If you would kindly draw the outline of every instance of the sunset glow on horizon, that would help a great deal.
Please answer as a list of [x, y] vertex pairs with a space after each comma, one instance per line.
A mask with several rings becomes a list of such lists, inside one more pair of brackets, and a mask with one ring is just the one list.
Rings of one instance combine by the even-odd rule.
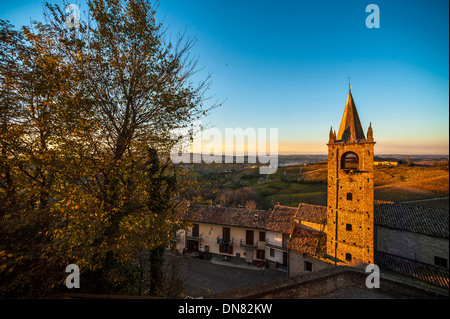
[[[242, 1], [160, 0], [157, 9], [157, 16], [168, 27], [167, 36], [173, 40], [178, 32], [184, 32], [197, 39], [190, 56], [199, 59], [198, 65], [201, 69], [192, 79], [195, 84], [210, 74], [212, 82], [205, 95], [206, 103], [223, 104], [201, 120], [224, 132], [226, 128], [278, 128], [278, 154], [325, 154], [329, 127], [337, 129], [344, 109], [350, 76], [353, 96], [365, 133], [371, 121], [374, 130], [375, 152], [379, 154], [449, 154], [449, 64], [448, 1], [376, 1], [380, 14], [380, 28], [368, 28], [366, 24], [366, 3], [346, 1], [320, 3], [289, 0], [276, 2], [250, 0]], [[31, 19], [42, 20], [42, 1], [27, 0], [19, 2], [3, 2], [2, 17], [18, 27], [29, 24]], [[81, 11], [87, 9], [84, 1], [76, 0]]]

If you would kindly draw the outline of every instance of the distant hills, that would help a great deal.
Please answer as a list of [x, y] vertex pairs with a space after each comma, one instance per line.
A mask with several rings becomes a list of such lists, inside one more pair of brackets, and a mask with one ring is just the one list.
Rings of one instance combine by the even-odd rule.
[[[377, 161], [401, 161], [406, 164], [409, 156], [412, 162], [419, 164], [427, 165], [431, 165], [436, 162], [447, 161], [449, 160], [449, 155], [420, 155], [390, 154], [382, 154], [378, 155], [375, 155], [374, 160]], [[278, 155], [278, 166], [296, 165], [300, 165], [304, 164], [320, 162], [328, 160], [328, 155], [324, 154], [301, 154], [295, 155]], [[248, 156], [242, 157], [229, 157], [228, 162], [248, 164]], [[225, 155], [221, 157], [224, 164], [227, 159]], [[262, 164], [257, 162], [256, 164]]]
[[[207, 182], [208, 186], [204, 186], [205, 193], [202, 197], [203, 204], [218, 204], [221, 197], [232, 196], [242, 197], [242, 203], [237, 204], [244, 206], [246, 201], [245, 196], [237, 196], [247, 192], [258, 204], [258, 208], [267, 209], [278, 203], [288, 206], [296, 206], [301, 202], [322, 205], [326, 205], [327, 197], [327, 155], [280, 155], [278, 159], [278, 168], [276, 174], [266, 175], [259, 174], [258, 164], [245, 163], [182, 164], [185, 168], [197, 172], [200, 181]], [[403, 201], [424, 199], [445, 196], [449, 195], [449, 185], [448, 156], [442, 155], [410, 155], [410, 160], [414, 165], [407, 165], [408, 155], [396, 155], [384, 154], [375, 156], [375, 161], [399, 161], [405, 165], [391, 166], [376, 166], [374, 172], [374, 189], [375, 199], [398, 202]], [[234, 191], [234, 195], [230, 193], [230, 189]]]

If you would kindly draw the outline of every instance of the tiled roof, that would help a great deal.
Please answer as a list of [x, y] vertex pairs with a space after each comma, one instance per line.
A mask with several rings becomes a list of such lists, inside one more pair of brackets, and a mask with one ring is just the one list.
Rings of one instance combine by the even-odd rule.
[[265, 229], [266, 220], [272, 211], [266, 210], [249, 210], [242, 208], [238, 208], [214, 206], [192, 205], [189, 208], [189, 214], [194, 222], [203, 223], [224, 225], [250, 228]]
[[276, 205], [271, 212], [268, 217], [266, 222], [265, 229], [276, 232], [286, 233], [290, 234], [294, 226], [294, 217], [297, 212], [297, 207], [290, 207], [286, 206]]
[[192, 205], [189, 208], [189, 214], [194, 222], [225, 225], [269, 230], [271, 231], [285, 233], [291, 233], [294, 226], [294, 216], [297, 212], [297, 208], [277, 205], [271, 210], [248, 210], [241, 208], [237, 208], [214, 206]]
[[[213, 206], [191, 205], [187, 214], [184, 218], [191, 217], [194, 222], [216, 224], [261, 229], [284, 233], [291, 233], [294, 226], [294, 219], [321, 224], [325, 223], [327, 208], [323, 206], [300, 203], [298, 207], [290, 207], [277, 205], [271, 210], [248, 210], [241, 208], [236, 208]], [[402, 204], [390, 202], [376, 201], [374, 207], [374, 222], [376, 226], [381, 226], [448, 239], [449, 237], [449, 211], [444, 209], [428, 207], [417, 206], [409, 204]]]
[[327, 210], [326, 206], [313, 205], [304, 203], [300, 203], [297, 209], [297, 212], [294, 218], [305, 221], [319, 224], [323, 224], [326, 223], [327, 211]]
[[449, 211], [444, 209], [417, 206], [388, 202], [376, 201], [374, 208], [374, 223], [378, 226], [383, 226], [395, 229], [424, 234], [426, 235], [448, 239], [449, 237]]
[[429, 282], [435, 285], [443, 287], [447, 289], [449, 288], [449, 270], [420, 262], [415, 260], [408, 259], [403, 257], [390, 254], [384, 252], [376, 251], [375, 254], [375, 263], [381, 267], [389, 269], [389, 270], [404, 274], [410, 277]]
[[444, 196], [446, 197], [441, 197], [428, 199], [414, 200], [399, 202], [402, 204], [406, 204], [410, 205], [428, 207], [444, 209], [448, 211], [449, 209], [449, 196]]
[[297, 227], [292, 234], [290, 241], [288, 245], [288, 249], [295, 251], [299, 253], [304, 253], [308, 254], [312, 256], [316, 256], [322, 248], [324, 248], [326, 244], [326, 233], [322, 232], [304, 229], [300, 227]]

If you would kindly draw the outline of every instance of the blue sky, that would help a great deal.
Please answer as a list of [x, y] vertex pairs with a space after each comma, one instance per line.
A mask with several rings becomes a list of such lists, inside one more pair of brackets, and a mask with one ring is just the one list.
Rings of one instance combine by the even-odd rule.
[[[381, 0], [313, 1], [287, 0], [272, 1], [260, 0], [160, 0], [157, 17], [169, 27], [168, 31], [175, 36], [177, 32], [186, 30], [189, 35], [198, 38], [191, 54], [199, 57], [199, 67], [203, 68], [196, 81], [210, 73], [213, 81], [208, 94], [215, 97], [210, 102], [227, 100], [224, 105], [214, 110], [203, 122], [208, 122], [221, 130], [228, 128], [278, 128], [280, 154], [305, 153], [326, 153], [330, 126], [338, 130], [348, 92], [348, 77], [351, 76], [352, 92], [364, 130], [372, 123], [377, 153], [414, 154], [449, 154], [449, 28], [447, 0], [420, 1]], [[16, 25], [28, 24], [30, 17], [41, 19], [41, 1], [2, 1], [0, 18], [9, 20]], [[366, 5], [376, 3], [380, 10], [380, 29], [366, 28]], [[76, 0], [82, 11], [84, 1]]]

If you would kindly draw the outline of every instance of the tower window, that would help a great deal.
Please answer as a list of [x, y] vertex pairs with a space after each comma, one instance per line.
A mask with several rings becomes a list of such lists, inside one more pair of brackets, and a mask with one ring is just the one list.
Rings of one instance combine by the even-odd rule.
[[346, 230], [348, 231], [352, 231], [352, 225], [350, 224], [346, 224]]
[[352, 201], [352, 193], [347, 193], [346, 197], [347, 195], [347, 200], [350, 201]]
[[350, 253], [346, 253], [345, 257], [346, 261], [352, 261], [352, 255]]
[[304, 270], [307, 271], [312, 271], [312, 266], [313, 266], [311, 262], [305, 261], [304, 262]]
[[359, 159], [357, 155], [353, 152], [347, 152], [343, 154], [341, 158], [341, 169], [348, 170], [358, 170], [359, 168]]

